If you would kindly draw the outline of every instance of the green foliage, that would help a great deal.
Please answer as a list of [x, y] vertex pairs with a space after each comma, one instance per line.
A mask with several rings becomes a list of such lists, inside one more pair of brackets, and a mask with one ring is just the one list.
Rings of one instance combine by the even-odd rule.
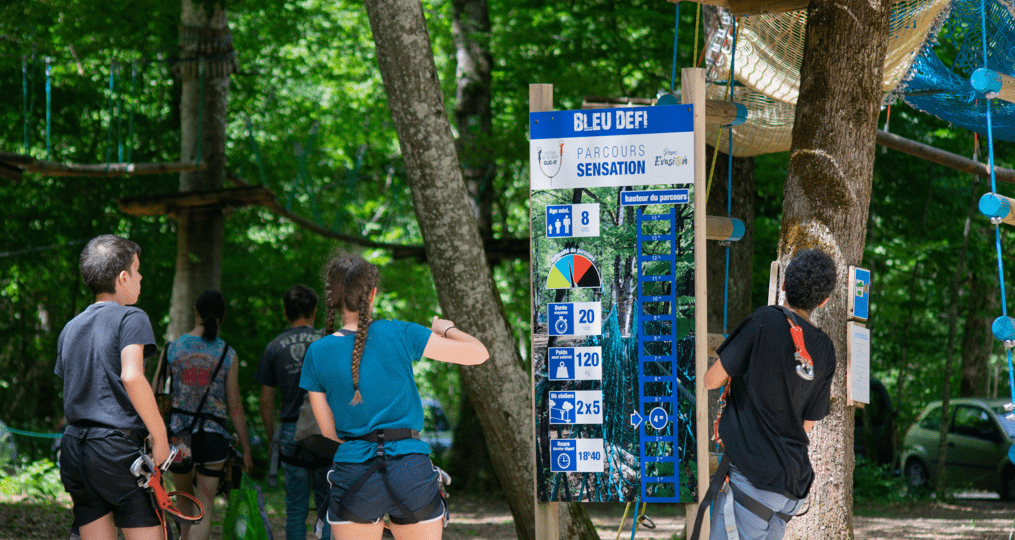
[[23, 462], [18, 470], [13, 474], [6, 474], [0, 478], [0, 496], [24, 498], [30, 500], [47, 501], [52, 502], [64, 492], [59, 470], [55, 464], [48, 458], [33, 462]]
[[902, 476], [892, 475], [893, 468], [891, 464], [881, 465], [865, 459], [859, 458], [853, 472], [853, 495], [855, 503], [862, 504], [872, 502], [879, 502], [883, 503], [903, 500], [906, 496], [906, 485]]

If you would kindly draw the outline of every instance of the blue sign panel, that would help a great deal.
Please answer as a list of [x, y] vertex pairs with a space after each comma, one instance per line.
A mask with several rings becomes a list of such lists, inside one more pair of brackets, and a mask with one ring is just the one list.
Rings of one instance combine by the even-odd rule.
[[871, 278], [870, 271], [862, 268], [850, 267], [850, 276], [851, 274], [850, 289], [851, 293], [849, 303], [849, 317], [854, 319], [867, 320], [869, 316], [870, 290]]

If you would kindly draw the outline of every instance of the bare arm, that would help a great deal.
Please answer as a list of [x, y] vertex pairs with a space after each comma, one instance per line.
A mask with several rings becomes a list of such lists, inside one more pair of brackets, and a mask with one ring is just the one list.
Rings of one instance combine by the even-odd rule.
[[489, 357], [489, 353], [486, 347], [477, 339], [454, 326], [453, 322], [434, 316], [431, 327], [432, 333], [428, 341], [423, 354], [428, 358], [439, 361], [464, 365], [477, 365], [486, 361]]
[[121, 379], [129, 399], [151, 435], [153, 446], [153, 459], [156, 464], [161, 464], [169, 457], [169, 447], [166, 429], [157, 405], [155, 397], [150, 385], [145, 376], [143, 365], [144, 361], [143, 354], [144, 345], [139, 344], [131, 344], [121, 350]]
[[262, 422], [265, 429], [268, 441], [273, 441], [274, 431], [274, 414], [275, 388], [267, 385], [262, 385], [259, 400]]
[[815, 423], [815, 421], [811, 420], [804, 420], [803, 425], [803, 427], [805, 431], [805, 433], [809, 434]]
[[322, 392], [316, 392], [310, 391], [308, 393], [313, 413], [323, 436], [330, 439], [340, 442], [345, 442], [337, 438], [337, 433], [335, 427], [333, 412], [327, 402], [326, 395]]
[[706, 373], [705, 378], [705, 388], [708, 390], [719, 389], [729, 378], [727, 373], [721, 362], [718, 358], [716, 360]]
[[238, 384], [238, 376], [239, 364], [238, 360], [231, 363], [227, 377], [226, 392], [228, 411], [239, 439], [243, 454], [244, 466], [244, 470], [249, 474], [252, 470], [252, 458], [247, 430], [245, 413], [242, 404]]

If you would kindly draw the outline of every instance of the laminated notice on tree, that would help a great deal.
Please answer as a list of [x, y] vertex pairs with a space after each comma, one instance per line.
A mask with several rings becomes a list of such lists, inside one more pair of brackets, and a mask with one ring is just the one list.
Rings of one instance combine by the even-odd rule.
[[694, 502], [690, 487], [696, 484], [694, 420], [695, 333], [694, 244], [694, 155], [693, 108], [688, 105], [637, 108], [543, 112], [530, 114], [530, 151], [532, 258], [532, 335], [537, 449], [536, 468], [538, 501], [607, 502]]

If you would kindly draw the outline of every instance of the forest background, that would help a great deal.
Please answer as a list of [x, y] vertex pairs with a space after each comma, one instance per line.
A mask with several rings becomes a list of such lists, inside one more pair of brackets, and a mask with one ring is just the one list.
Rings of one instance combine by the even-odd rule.
[[[387, 246], [421, 244], [396, 135], [376, 60], [369, 22], [361, 2], [244, 0], [228, 3], [229, 25], [240, 71], [232, 75], [228, 104], [226, 160], [229, 175], [271, 189], [284, 209], [334, 234], [321, 234], [263, 207], [236, 208], [226, 218], [221, 283], [229, 308], [221, 334], [239, 353], [248, 424], [261, 434], [253, 372], [266, 343], [285, 327], [279, 298], [294, 283], [307, 283], [321, 292], [321, 268], [336, 248], [360, 250], [383, 268], [377, 317], [425, 321], [440, 308], [426, 262]], [[993, 229], [971, 206], [988, 187], [970, 176], [899, 153], [878, 150], [863, 265], [872, 270], [871, 373], [888, 387], [903, 431], [927, 401], [941, 398], [950, 331], [955, 341], [956, 369], [950, 372], [952, 395], [1007, 395], [1009, 378], [1002, 347], [989, 335], [989, 324], [1000, 312]], [[180, 84], [173, 74], [179, 50], [180, 4], [150, 0], [110, 0], [100, 8], [81, 0], [13, 1], [0, 7], [0, 150], [63, 162], [96, 163], [178, 161], [180, 152]], [[557, 109], [578, 109], [586, 96], [651, 98], [670, 88], [674, 53], [674, 5], [660, 0], [634, 0], [623, 5], [593, 0], [520, 1], [488, 4], [489, 31], [476, 35], [492, 58], [489, 87], [492, 128], [485, 136], [480, 192], [489, 202], [488, 249], [498, 289], [524, 360], [529, 362], [529, 260], [501, 246], [528, 238], [528, 84], [553, 83]], [[26, 174], [22, 181], [0, 180], [0, 207], [5, 211], [0, 238], [0, 420], [15, 428], [52, 433], [61, 415], [61, 382], [53, 373], [57, 335], [65, 323], [92, 301], [76, 270], [80, 250], [90, 237], [112, 231], [140, 243], [144, 279], [139, 306], [149, 314], [158, 336], [166, 332], [176, 252], [176, 222], [167, 216], [135, 217], [120, 212], [117, 199], [179, 191], [177, 174], [105, 178], [55, 177]], [[767, 303], [768, 269], [776, 254], [788, 155], [782, 152], [737, 161], [736, 171], [751, 170], [755, 189], [749, 241], [732, 245], [731, 251], [752, 261], [750, 309]], [[451, 125], [455, 126], [460, 55], [452, 32], [454, 2], [423, 1]], [[900, 103], [892, 107], [889, 131], [963, 156], [974, 153], [974, 136]], [[439, 400], [462, 432], [477, 434], [475, 414], [460, 390], [458, 369], [442, 364], [421, 361], [417, 378], [422, 394]], [[496, 492], [496, 479], [480, 458], [481, 437], [459, 436], [449, 462], [466, 464], [463, 484], [470, 489]], [[704, 43], [693, 3], [680, 9], [676, 67], [695, 65]], [[16, 441], [27, 460], [47, 456], [50, 441], [20, 437]], [[998, 166], [1015, 167], [1015, 151], [1010, 143], [994, 143]], [[1011, 235], [1002, 234], [1003, 253], [1011, 253]], [[962, 250], [964, 227], [970, 227], [968, 249]], [[335, 234], [358, 239], [351, 244], [335, 240]], [[46, 133], [47, 99], [51, 113], [50, 133]], [[980, 161], [985, 161], [985, 143], [979, 138]], [[948, 47], [937, 52], [948, 64]], [[51, 89], [45, 88], [48, 61]]]

